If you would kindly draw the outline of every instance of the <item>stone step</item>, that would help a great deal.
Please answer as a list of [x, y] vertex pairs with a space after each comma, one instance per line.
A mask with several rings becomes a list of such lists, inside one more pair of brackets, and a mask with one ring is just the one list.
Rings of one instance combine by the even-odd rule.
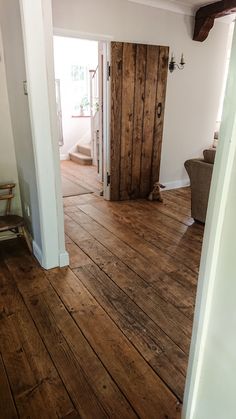
[[76, 163], [82, 165], [92, 165], [92, 158], [82, 153], [75, 152], [73, 153], [69, 153], [70, 159]]
[[77, 145], [77, 152], [81, 154], [83, 154], [89, 157], [91, 157], [91, 148], [90, 148], [88, 144], [88, 146], [84, 145], [83, 146], [81, 145]]

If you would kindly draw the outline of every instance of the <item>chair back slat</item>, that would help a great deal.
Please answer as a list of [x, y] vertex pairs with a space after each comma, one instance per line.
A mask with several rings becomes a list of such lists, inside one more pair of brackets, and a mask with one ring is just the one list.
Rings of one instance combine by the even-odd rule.
[[11, 199], [15, 196], [13, 194], [9, 195], [11, 194], [1, 194], [0, 196], [0, 200], [6, 200]]
[[[25, 226], [24, 220], [22, 216], [11, 214], [11, 203], [14, 196], [13, 190], [16, 185], [13, 183], [9, 183], [7, 184], [0, 184], [0, 201], [7, 201], [5, 215], [0, 215], [0, 232], [3, 233], [9, 230], [12, 234], [13, 232], [16, 237], [24, 237], [31, 253], [32, 253], [32, 249], [31, 240], [27, 233]], [[8, 235], [4, 237], [9, 238]]]
[[8, 192], [4, 193], [0, 193], [0, 201], [5, 200], [7, 201], [5, 213], [5, 215], [9, 215], [11, 210], [11, 202], [14, 196], [13, 191], [15, 184], [11, 183], [7, 184], [0, 184], [0, 190], [4, 190]]

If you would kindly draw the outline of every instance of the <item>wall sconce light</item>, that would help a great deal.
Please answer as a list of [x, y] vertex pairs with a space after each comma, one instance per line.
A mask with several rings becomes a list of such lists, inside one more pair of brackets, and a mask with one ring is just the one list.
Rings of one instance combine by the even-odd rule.
[[180, 62], [178, 65], [175, 61], [175, 58], [173, 54], [171, 55], [171, 59], [169, 63], [169, 70], [171, 73], [177, 68], [181, 70], [183, 70], [185, 65], [184, 57], [183, 53], [182, 53], [180, 61]]

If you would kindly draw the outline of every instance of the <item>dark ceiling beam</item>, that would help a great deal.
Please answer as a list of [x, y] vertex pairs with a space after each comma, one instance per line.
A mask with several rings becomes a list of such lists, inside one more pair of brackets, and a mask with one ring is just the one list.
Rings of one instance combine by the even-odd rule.
[[214, 25], [215, 18], [216, 19], [236, 12], [236, 0], [223, 0], [213, 3], [209, 4], [200, 8], [197, 12], [195, 18], [195, 26], [194, 31], [193, 40], [197, 41], [202, 42], [207, 38], [210, 31]]

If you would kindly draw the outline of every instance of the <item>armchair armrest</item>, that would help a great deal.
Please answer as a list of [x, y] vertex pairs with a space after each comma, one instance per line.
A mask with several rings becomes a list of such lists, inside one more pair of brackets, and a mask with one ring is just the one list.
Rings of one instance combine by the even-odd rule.
[[192, 159], [185, 162], [185, 167], [190, 179], [191, 191], [191, 214], [193, 218], [199, 221], [204, 223], [205, 221], [208, 203], [210, 189], [213, 169], [213, 164], [205, 162], [203, 159]]

